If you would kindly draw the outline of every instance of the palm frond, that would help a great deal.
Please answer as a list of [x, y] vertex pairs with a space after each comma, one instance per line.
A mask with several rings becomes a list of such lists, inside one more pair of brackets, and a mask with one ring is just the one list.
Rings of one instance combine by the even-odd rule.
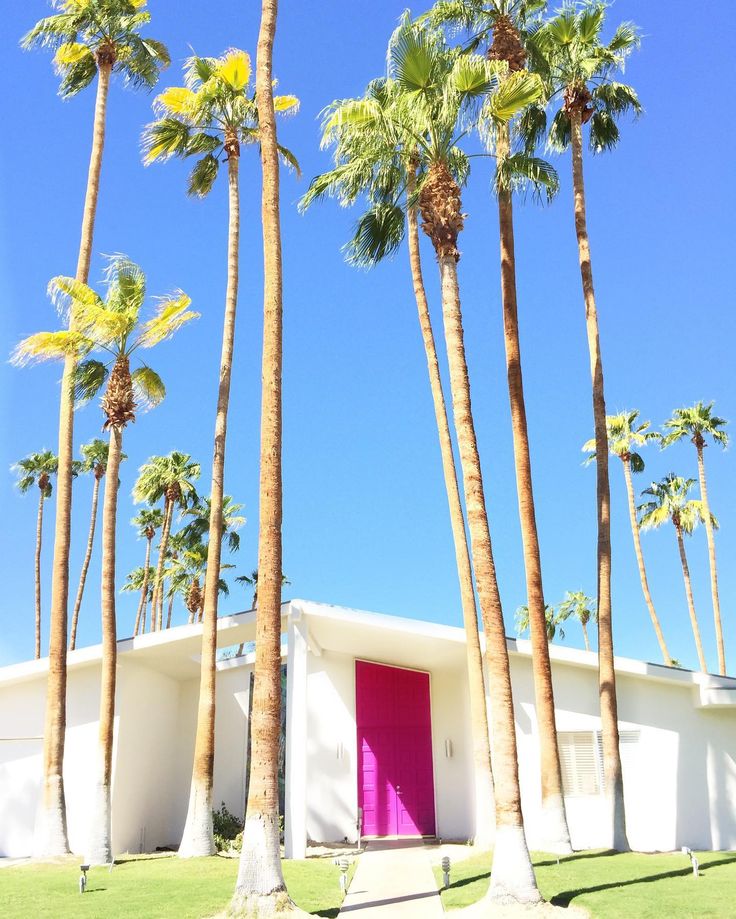
[[14, 350], [11, 356], [11, 363], [17, 366], [24, 366], [28, 364], [63, 359], [68, 356], [81, 357], [89, 351], [92, 343], [87, 337], [76, 331], [38, 332], [21, 341]]
[[75, 368], [73, 382], [73, 394], [75, 405], [80, 407], [91, 399], [101, 391], [108, 377], [108, 369], [103, 362], [93, 359], [89, 359], [79, 362]]
[[403, 210], [395, 205], [379, 203], [371, 207], [358, 221], [353, 237], [345, 246], [346, 260], [351, 264], [363, 267], [370, 267], [396, 251], [403, 239], [405, 223]]
[[163, 382], [158, 374], [149, 367], [144, 365], [132, 372], [131, 376], [137, 407], [145, 411], [158, 405], [164, 399], [166, 392]]
[[191, 172], [188, 179], [187, 194], [191, 196], [196, 196], [202, 198], [207, 196], [211, 190], [218, 175], [220, 163], [218, 158], [212, 153], [208, 153], [197, 162]]
[[189, 310], [191, 300], [184, 292], [179, 291], [174, 296], [159, 298], [154, 317], [143, 324], [141, 333], [137, 340], [137, 344], [145, 348], [149, 348], [169, 338], [186, 323], [199, 317], [199, 313]]

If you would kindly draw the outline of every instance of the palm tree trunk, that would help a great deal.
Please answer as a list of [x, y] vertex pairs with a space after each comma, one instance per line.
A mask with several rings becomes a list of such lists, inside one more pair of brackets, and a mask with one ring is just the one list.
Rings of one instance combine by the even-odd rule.
[[[278, 781], [281, 693], [282, 487], [282, 401], [283, 321], [281, 233], [279, 207], [279, 167], [272, 85], [272, 60], [278, 0], [262, 0], [256, 67], [256, 100], [260, 129], [262, 176], [262, 212], [264, 283], [260, 469], [259, 497], [260, 503], [258, 567], [259, 606], [257, 620], [251, 735], [250, 779], [243, 844], [236, 886], [230, 909], [232, 915], [247, 916], [272, 915], [278, 908], [279, 914], [305, 915], [293, 905], [286, 890], [280, 860]], [[216, 585], [218, 571], [209, 572]]]
[[[475, 846], [491, 848], [494, 836], [494, 799], [488, 722], [477, 612], [470, 555], [453, 451], [452, 440], [431, 319], [423, 278], [420, 253], [417, 211], [412, 207], [408, 213], [408, 246], [411, 272], [422, 338], [424, 345], [438, 434], [455, 551], [466, 640], [470, 713], [474, 768], [475, 814]], [[411, 169], [408, 174], [407, 195], [413, 195], [416, 183], [415, 173]]]
[[[56, 509], [50, 619], [49, 670], [47, 689], [44, 740], [42, 794], [35, 831], [33, 854], [37, 857], [52, 857], [69, 853], [63, 778], [63, 765], [66, 724], [66, 668], [68, 615], [69, 559], [71, 532], [72, 473], [73, 451], [73, 377], [76, 363], [72, 355], [65, 359], [61, 384]], [[99, 65], [92, 148], [87, 183], [76, 277], [78, 281], [87, 282], [89, 274], [105, 133], [106, 110], [111, 66]]]
[[145, 634], [145, 629], [147, 614], [150, 559], [152, 547], [152, 537], [147, 537], [143, 582], [141, 592], [141, 598], [139, 602], [134, 630], [134, 635]]
[[586, 651], [591, 651], [587, 630], [587, 626], [585, 623], [581, 623], [583, 634], [585, 647]]
[[115, 581], [117, 496], [119, 485], [119, 471], [122, 448], [122, 427], [111, 425], [105, 489], [103, 502], [101, 579], [102, 639], [102, 654], [99, 735], [99, 772], [93, 794], [91, 827], [86, 859], [89, 864], [109, 864], [113, 859], [111, 832], [111, 785], [114, 730], [117, 648], [116, 619], [116, 585]]
[[678, 547], [682, 568], [689, 613], [699, 661], [700, 668], [703, 673], [707, 673], [707, 665], [702, 644], [698, 620], [696, 613], [689, 569], [681, 526], [675, 525]]
[[168, 546], [174, 503], [166, 496], [164, 506], [164, 516], [156, 570], [151, 605], [151, 615], [150, 628], [151, 632], [159, 628], [158, 617], [159, 602], [163, 587], [163, 572], [165, 557]]
[[44, 499], [44, 493], [43, 489], [39, 489], [39, 502], [37, 516], [37, 521], [35, 555], [35, 659], [40, 659], [41, 655], [41, 557]]
[[95, 479], [93, 489], [90, 526], [86, 551], [74, 606], [69, 649], [73, 651], [76, 646], [76, 637], [79, 615], [89, 566], [92, 555], [96, 524], [100, 479], [95, 473]]
[[726, 675], [726, 668], [725, 651], [720, 608], [717, 573], [716, 556], [713, 527], [708, 497], [704, 463], [703, 444], [696, 443], [697, 452], [699, 483], [705, 523], [709, 560], [711, 591], [717, 647], [719, 671], [720, 675]]
[[205, 579], [199, 705], [193, 769], [187, 818], [179, 852], [182, 857], [212, 855], [215, 851], [212, 818], [212, 787], [214, 762], [218, 591], [221, 563], [224, 481], [227, 423], [233, 355], [238, 288], [240, 215], [239, 194], [239, 149], [236, 140], [228, 151], [229, 206], [228, 253], [228, 274], [214, 442], [207, 564]]
[[636, 516], [636, 506], [631, 471], [631, 459], [622, 459], [628, 499], [628, 507], [635, 552], [642, 589], [665, 664], [671, 665], [672, 659], [667, 648], [661, 626], [652, 600], [647, 578], [641, 545], [639, 528]]
[[167, 613], [167, 618], [166, 627], [167, 629], [171, 628], [172, 617], [175, 594], [172, 592], [169, 598]]
[[598, 630], [599, 682], [605, 791], [610, 811], [610, 831], [611, 847], [620, 851], [628, 850], [623, 791], [623, 779], [620, 755], [612, 626], [611, 589], [610, 494], [603, 369], [587, 227], [583, 168], [582, 123], [580, 112], [572, 115], [572, 154], [575, 225], [584, 301], [591, 372], [596, 458], [597, 510], [598, 541], [597, 552], [598, 584]]
[[[530, 453], [523, 386], [519, 335], [512, 194], [509, 190], [499, 189], [498, 200], [500, 238], [501, 284], [507, 376], [511, 415], [517, 491], [526, 581], [536, 707], [541, 761], [543, 850], [561, 854], [572, 852], [566, 815], [557, 735], [549, 644], [543, 587], [540, 552], [535, 511]], [[510, 153], [509, 127], [507, 123], [497, 127], [497, 162], [501, 163]]]
[[493, 898], [509, 898], [523, 902], [537, 902], [539, 895], [525, 837], [521, 807], [513, 700], [504, 622], [493, 557], [480, 464], [471, 405], [469, 380], [465, 354], [456, 260], [454, 256], [438, 254], [441, 283], [442, 304], [454, 418], [461, 464], [473, 562], [486, 640], [486, 656], [491, 704], [492, 759], [495, 790], [496, 838], [489, 895]]

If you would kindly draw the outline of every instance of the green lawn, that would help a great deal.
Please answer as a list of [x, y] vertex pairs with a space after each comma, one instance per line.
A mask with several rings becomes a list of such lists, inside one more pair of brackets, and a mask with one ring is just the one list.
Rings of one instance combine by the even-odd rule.
[[[614, 854], [588, 851], [561, 858], [558, 865], [556, 857], [537, 853], [533, 856], [537, 879], [543, 897], [560, 907], [572, 904], [586, 908], [594, 919], [659, 919], [663, 917], [728, 919], [736, 916], [736, 852], [698, 853], [702, 873], [697, 880], [693, 878], [689, 860], [682, 854]], [[449, 910], [471, 904], [484, 895], [488, 887], [490, 855], [476, 856], [452, 864], [451, 886], [441, 894], [444, 906]], [[441, 869], [435, 868], [435, 874], [439, 887], [442, 882]]]
[[[219, 857], [185, 860], [170, 856], [132, 856], [121, 859], [110, 872], [105, 868], [93, 868], [88, 874], [88, 888], [84, 896], [78, 893], [79, 860], [75, 859], [56, 864], [19, 866], [0, 869], [0, 916], [4, 919], [114, 919], [125, 917], [140, 919], [198, 919], [215, 914], [226, 906], [233, 892], [238, 865], [238, 860]], [[291, 896], [301, 908], [318, 916], [336, 917], [342, 899], [339, 883], [339, 870], [330, 859], [313, 858], [305, 861], [284, 861], [284, 873]]]

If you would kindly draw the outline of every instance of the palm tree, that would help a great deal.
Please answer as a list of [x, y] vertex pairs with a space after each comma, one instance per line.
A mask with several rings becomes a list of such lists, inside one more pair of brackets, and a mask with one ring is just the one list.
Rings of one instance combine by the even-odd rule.
[[[563, 619], [559, 617], [555, 607], [549, 605], [545, 605], [545, 629], [546, 639], [548, 643], [552, 642], [558, 633], [561, 640], [565, 639], [565, 633], [561, 625]], [[515, 615], [517, 633], [521, 635], [529, 631], [531, 623], [529, 607], [525, 605], [518, 608]]]
[[57, 474], [58, 460], [55, 454], [48, 449], [29, 455], [17, 463], [14, 468], [18, 475], [17, 487], [24, 495], [35, 483], [39, 490], [39, 499], [37, 515], [35, 558], [35, 658], [40, 660], [41, 654], [41, 555], [44, 503], [52, 494], [51, 476]]
[[[239, 171], [241, 146], [259, 143], [258, 111], [250, 85], [251, 68], [249, 54], [232, 48], [219, 58], [190, 57], [185, 66], [185, 86], [170, 88], [157, 97], [153, 106], [161, 117], [147, 127], [144, 135], [145, 163], [174, 156], [198, 158], [189, 180], [189, 193], [204, 197], [210, 192], [219, 171], [220, 155], [224, 154], [228, 167], [229, 209], [227, 283], [219, 384], [215, 425], [207, 568], [213, 573], [210, 584], [205, 583], [205, 624], [202, 640], [200, 703], [190, 803], [179, 855], [185, 857], [212, 855], [215, 851], [212, 823], [212, 789], [215, 701], [216, 629], [218, 594], [216, 574], [220, 567], [221, 543], [218, 535], [222, 527], [225, 451], [238, 289], [240, 213]], [[293, 96], [280, 96], [278, 100], [279, 111], [296, 111], [299, 102]], [[282, 157], [295, 164], [290, 152], [281, 149]]]
[[250, 778], [242, 850], [234, 895], [229, 908], [234, 915], [253, 916], [280, 914], [306, 915], [295, 907], [288, 896], [281, 867], [277, 770], [279, 760], [281, 684], [282, 475], [282, 404], [283, 320], [279, 169], [279, 158], [273, 90], [272, 62], [278, 0], [262, 0], [257, 52], [255, 84], [262, 170], [262, 207], [264, 299], [259, 504], [260, 509], [258, 555], [259, 589], [251, 732]]
[[150, 566], [139, 566], [131, 571], [126, 577], [126, 581], [120, 592], [133, 592], [141, 594], [134, 632], [134, 636], [138, 634], [138, 629], [140, 622], [141, 613], [143, 610], [144, 622], [145, 627], [145, 611], [148, 603], [152, 597], [154, 569]]
[[[614, 148], [620, 135], [615, 119], [628, 111], [640, 112], [640, 104], [634, 89], [613, 79], [628, 55], [639, 44], [638, 32], [632, 24], [619, 25], [608, 45], [601, 40], [606, 6], [599, 0], [565, 8], [535, 34], [533, 44], [538, 56], [537, 64], [546, 76], [550, 100], [559, 98], [561, 104], [554, 117], [549, 136], [549, 146], [561, 151], [571, 146], [575, 225], [584, 302], [592, 386], [592, 398], [595, 439], [598, 543], [599, 678], [605, 794], [609, 805], [611, 845], [616, 850], [628, 850], [619, 741], [613, 645], [611, 595], [610, 493], [603, 370], [587, 221], [583, 167], [583, 128], [588, 123], [590, 148], [595, 152]], [[545, 133], [546, 121], [543, 110], [537, 109], [526, 134], [531, 142]]]
[[[616, 415], [607, 415], [606, 420], [608, 447], [611, 454], [619, 457], [622, 463], [627, 494], [630, 521], [641, 586], [665, 664], [671, 665], [672, 659], [667, 648], [661, 626], [651, 597], [641, 545], [632, 478], [632, 473], [642, 473], [645, 467], [643, 457], [633, 448], [643, 446], [651, 441], [660, 439], [659, 433], [649, 430], [650, 421], [637, 424], [639, 411], [622, 411]], [[584, 444], [583, 450], [589, 452], [588, 462], [595, 460], [595, 440], [591, 439]]]
[[[79, 472], [83, 474], [93, 473], [94, 479], [90, 523], [87, 545], [73, 611], [69, 648], [75, 651], [78, 620], [89, 566], [93, 549], [96, 524], [100, 482], [106, 471], [108, 456], [108, 444], [100, 439], [95, 439], [81, 447], [83, 459], [79, 464]], [[128, 458], [122, 453], [121, 462]]]
[[690, 535], [699, 522], [709, 522], [712, 528], [717, 528], [717, 522], [702, 500], [688, 499], [688, 494], [695, 483], [695, 479], [685, 479], [669, 472], [659, 483], [654, 483], [642, 492], [642, 496], [647, 495], [653, 499], [639, 506], [640, 524], [642, 529], [656, 528], [670, 520], [675, 528], [684, 581], [687, 603], [701, 671], [708, 672], [694, 602], [689, 569], [686, 555], [683, 533]]
[[[491, 848], [493, 837], [493, 785], [483, 669], [472, 569], [444, 392], [421, 263], [417, 207], [412, 203], [416, 188], [418, 162], [413, 154], [410, 134], [402, 138], [399, 90], [391, 80], [373, 80], [362, 99], [335, 102], [328, 108], [324, 124], [323, 145], [335, 144], [335, 169], [314, 178], [300, 205], [303, 209], [326, 194], [336, 194], [343, 206], [351, 205], [362, 192], [368, 196], [369, 207], [359, 220], [355, 234], [347, 248], [350, 262], [362, 266], [373, 266], [399, 246], [406, 229], [410, 267], [435, 414], [457, 566], [466, 642], [469, 696], [472, 729], [475, 791], [475, 845]], [[359, 125], [353, 124], [350, 115], [352, 109], [363, 109], [364, 115]], [[407, 198], [399, 208], [385, 199], [400, 199], [403, 187]]]
[[[223, 495], [222, 502], [222, 510], [221, 541], [226, 542], [230, 552], [237, 552], [240, 547], [240, 535], [237, 531], [246, 523], [246, 518], [240, 513], [243, 508], [242, 504], [235, 503], [230, 495]], [[211, 498], [202, 498], [196, 505], [183, 511], [183, 516], [193, 518], [184, 529], [195, 539], [202, 540], [209, 532], [209, 522], [211, 518]]]
[[728, 443], [728, 436], [723, 429], [728, 421], [712, 414], [713, 402], [707, 405], [700, 401], [691, 408], [681, 408], [674, 410], [672, 417], [664, 423], [668, 433], [663, 437], [662, 446], [666, 447], [685, 438], [689, 438], [696, 447], [698, 466], [699, 483], [708, 547], [712, 601], [714, 617], [718, 656], [719, 674], [726, 675], [725, 651], [718, 588], [716, 557], [712, 520], [708, 496], [703, 453], [708, 437], [725, 448]]
[[[491, 110], [481, 113], [480, 128], [495, 155], [495, 185], [499, 224], [501, 295], [508, 389], [510, 405], [517, 491], [528, 602], [537, 716], [539, 728], [545, 849], [560, 853], [572, 852], [566, 815], [556, 723], [551, 666], [546, 636], [548, 631], [534, 497], [529, 439], [523, 384], [518, 314], [513, 207], [513, 193], [516, 187], [530, 181], [538, 193], [544, 189], [549, 200], [556, 193], [558, 184], [556, 173], [550, 165], [530, 154], [534, 151], [514, 152], [512, 145], [512, 120], [505, 111], [499, 114]], [[431, 21], [442, 25], [449, 23], [468, 32], [470, 48], [485, 46], [487, 59], [502, 65], [501, 88], [513, 93], [517, 85], [523, 87], [528, 77], [525, 43], [528, 30], [534, 28], [545, 4], [532, 0], [455, 0], [449, 3], [439, 2], [429, 16]]]
[[160, 629], [162, 625], [160, 607], [163, 597], [163, 571], [170, 535], [174, 511], [177, 507], [182, 509], [199, 500], [194, 485], [201, 473], [200, 464], [193, 461], [190, 455], [176, 450], [167, 455], [151, 457], [139, 470], [139, 475], [133, 489], [133, 497], [136, 503], [146, 502], [151, 506], [164, 499], [162, 530], [151, 605], [151, 618], [150, 631]]
[[131, 521], [132, 525], [136, 527], [138, 537], [146, 539], [146, 549], [144, 566], [136, 571], [141, 571], [143, 576], [140, 586], [141, 595], [138, 607], [134, 628], [134, 636], [145, 633], [145, 628], [148, 602], [152, 599], [155, 571], [150, 565], [152, 542], [156, 533], [163, 526], [163, 511], [159, 508], [143, 508]]
[[[142, 38], [139, 33], [150, 20], [150, 14], [145, 10], [146, 0], [93, 0], [89, 2], [51, 0], [59, 12], [40, 20], [22, 39], [21, 46], [27, 49], [38, 47], [55, 50], [54, 65], [61, 78], [60, 91], [62, 98], [70, 98], [91, 84], [98, 75], [92, 139], [76, 273], [76, 281], [88, 283], [105, 137], [108, 94], [112, 73], [121, 75], [126, 85], [146, 88], [155, 85], [161, 68], [169, 64], [168, 51], [163, 44], [149, 37]], [[73, 448], [73, 383], [76, 355], [71, 351], [65, 358], [61, 384], [56, 515], [52, 585], [48, 683], [44, 740], [43, 792], [34, 841], [34, 855], [55, 856], [68, 853], [63, 776], [63, 761], [66, 718], [66, 671]]]
[[[177, 330], [198, 315], [189, 310], [190, 299], [182, 292], [158, 299], [153, 317], [144, 323], [139, 320], [146, 294], [145, 276], [139, 266], [120, 254], [110, 258], [106, 274], [106, 294], [104, 300], [91, 288], [72, 278], [56, 277], [50, 284], [51, 290], [69, 306], [73, 331], [41, 332], [22, 341], [15, 352], [18, 360], [64, 359], [71, 350], [78, 361], [75, 376], [75, 395], [78, 402], [87, 401], [103, 389], [101, 406], [105, 419], [103, 427], [110, 435], [103, 502], [101, 607], [102, 611], [102, 656], [99, 736], [100, 744], [100, 769], [93, 799], [91, 832], [87, 860], [91, 865], [112, 862], [111, 822], [111, 782], [117, 649], [115, 568], [116, 558], [116, 519], [123, 432], [128, 423], [135, 421], [137, 411], [157, 405], [165, 396], [165, 388], [158, 374], [145, 364], [131, 372], [129, 362], [139, 348], [148, 349], [173, 336]], [[111, 365], [86, 356], [94, 350], [104, 352]]]
[[[189, 614], [188, 623], [202, 622], [204, 610], [204, 593], [201, 586], [206, 577], [207, 557], [208, 552], [206, 544], [193, 540], [190, 535], [188, 539], [188, 547], [173, 553], [167, 572], [170, 582], [169, 594], [172, 600], [174, 596], [181, 595]], [[221, 576], [218, 580], [218, 592], [223, 595], [229, 595], [229, 588], [226, 581]], [[235, 567], [225, 563], [221, 568], [221, 572], [226, 569]], [[170, 612], [167, 627], [170, 627]]]
[[586, 651], [591, 650], [587, 631], [587, 627], [590, 621], [597, 623], [598, 618], [596, 604], [594, 600], [581, 591], [567, 592], [558, 607], [558, 616], [563, 622], [572, 617], [577, 618], [582, 628]]
[[497, 89], [498, 66], [474, 55], [458, 56], [449, 52], [441, 36], [404, 22], [391, 41], [389, 71], [403, 95], [403, 113], [419, 163], [418, 203], [423, 229], [433, 243], [439, 264], [445, 333], [450, 371], [450, 387], [461, 462], [473, 562], [488, 650], [487, 656], [492, 723], [496, 809], [496, 856], [493, 863], [490, 896], [537, 902], [539, 897], [524, 834], [520, 799], [513, 704], [504, 623], [493, 558], [476, 437], [470, 401], [470, 390], [464, 348], [457, 264], [460, 254], [456, 244], [464, 221], [457, 175], [467, 175], [468, 159], [456, 144], [463, 131], [457, 123], [471, 104], [482, 102], [490, 117], [510, 117], [540, 94], [539, 80], [527, 74]]

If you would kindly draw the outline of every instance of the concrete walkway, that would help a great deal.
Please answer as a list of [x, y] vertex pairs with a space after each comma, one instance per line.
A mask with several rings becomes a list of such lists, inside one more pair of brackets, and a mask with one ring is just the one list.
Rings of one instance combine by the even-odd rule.
[[432, 870], [429, 853], [421, 840], [383, 840], [368, 843], [367, 851], [361, 856], [348, 893], [339, 914], [342, 919], [421, 919], [442, 919], [444, 913]]

